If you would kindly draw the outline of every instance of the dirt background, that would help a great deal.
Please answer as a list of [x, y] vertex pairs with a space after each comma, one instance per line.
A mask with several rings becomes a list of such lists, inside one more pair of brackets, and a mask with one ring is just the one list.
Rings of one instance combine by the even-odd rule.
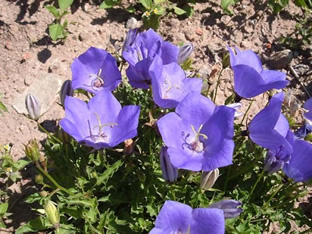
[[[24, 157], [23, 149], [25, 144], [31, 139], [43, 140], [46, 135], [38, 130], [36, 122], [16, 112], [12, 106], [12, 102], [17, 94], [21, 93], [37, 79], [41, 73], [52, 73], [61, 76], [63, 80], [71, 79], [71, 72], [70, 67], [73, 59], [85, 51], [91, 46], [102, 48], [112, 52], [121, 47], [127, 31], [126, 22], [131, 16], [140, 21], [140, 14], [132, 15], [118, 8], [105, 11], [98, 8], [100, 1], [77, 1], [72, 7], [72, 13], [64, 17], [70, 22], [68, 29], [70, 33], [64, 42], [53, 43], [49, 38], [47, 31], [48, 24], [52, 23], [53, 17], [43, 6], [54, 3], [51, 1], [28, 0], [0, 0], [0, 93], [3, 95], [1, 99], [9, 111], [0, 116], [0, 144], [13, 143], [12, 154], [15, 158]], [[226, 51], [226, 45], [237, 46], [242, 49], [251, 49], [261, 57], [264, 63], [270, 59], [274, 53], [286, 49], [279, 42], [280, 37], [290, 35], [294, 30], [296, 22], [295, 15], [302, 15], [302, 11], [291, 3], [287, 8], [278, 15], [272, 15], [264, 1], [244, 1], [235, 6], [233, 16], [225, 15], [220, 8], [220, 1], [200, 1], [194, 5], [195, 13], [191, 18], [184, 19], [170, 14], [162, 19], [158, 32], [167, 40], [175, 44], [188, 41], [192, 42], [195, 48], [192, 57], [194, 61], [194, 68], [204, 79], [208, 79], [213, 89], [216, 82], [216, 75], [211, 74], [220, 71], [220, 63], [223, 55]], [[312, 60], [312, 49], [310, 45], [300, 50], [292, 50], [291, 54], [293, 58], [290, 64], [296, 68], [302, 83], [312, 92], [310, 85]], [[48, 111], [40, 117], [39, 122], [50, 131], [55, 130], [55, 125], [65, 115], [62, 108], [58, 103], [60, 97], [56, 97], [55, 102]], [[219, 105], [232, 93], [233, 77], [232, 71], [228, 68], [223, 72], [221, 85], [217, 100]], [[307, 95], [294, 77], [289, 72], [285, 64], [283, 72], [287, 72], [287, 79], [291, 81], [289, 88], [298, 100], [297, 108], [307, 99]], [[258, 97], [248, 116], [250, 118], [262, 108], [267, 102], [267, 96], [263, 95]], [[243, 101], [242, 111], [246, 110], [249, 101]], [[21, 217], [14, 226], [24, 221]], [[50, 87], [41, 87], [45, 90]]]

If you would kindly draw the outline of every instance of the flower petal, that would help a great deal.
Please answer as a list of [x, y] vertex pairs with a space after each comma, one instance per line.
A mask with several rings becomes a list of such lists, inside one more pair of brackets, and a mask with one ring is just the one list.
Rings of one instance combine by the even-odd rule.
[[169, 42], [164, 41], [162, 45], [162, 53], [161, 57], [163, 62], [163, 64], [167, 64], [175, 62], [177, 62], [178, 59], [179, 49], [178, 47]]
[[225, 232], [225, 221], [223, 212], [221, 209], [209, 208], [196, 208], [198, 209], [194, 209], [192, 213], [193, 219], [190, 230], [191, 232], [189, 233], [204, 234], [224, 234]]
[[177, 168], [189, 170], [194, 171], [198, 171], [202, 170], [202, 166], [205, 159], [203, 156], [203, 151], [202, 153], [198, 153], [194, 151], [190, 150], [189, 150], [185, 145], [184, 150], [179, 148], [168, 148], [167, 152], [169, 154], [172, 165]]

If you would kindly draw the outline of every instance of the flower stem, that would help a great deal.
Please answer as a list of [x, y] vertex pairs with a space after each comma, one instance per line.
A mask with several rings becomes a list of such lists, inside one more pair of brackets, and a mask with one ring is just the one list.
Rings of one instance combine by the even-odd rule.
[[280, 190], [283, 186], [283, 184], [282, 184], [278, 186], [276, 190], [272, 193], [268, 200], [265, 202], [264, 207], [264, 208], [268, 208], [266, 207], [270, 204], [269, 203]]
[[224, 194], [226, 194], [227, 190], [228, 180], [229, 182], [229, 177], [231, 169], [231, 164], [228, 168], [226, 178], [224, 185]]
[[246, 117], [247, 117], [247, 113], [248, 113], [251, 107], [253, 102], [254, 102], [253, 98], [250, 102], [250, 103], [242, 119], [240, 124], [242, 124]]
[[66, 193], [69, 195], [75, 195], [72, 193], [68, 190], [57, 183], [44, 169], [40, 166], [38, 162], [37, 161], [36, 165], [40, 172], [48, 178], [57, 188]]
[[215, 103], [217, 95], [219, 84], [220, 86], [220, 78], [222, 73], [224, 69], [222, 68], [218, 76], [216, 87], [214, 96], [213, 101]]
[[62, 144], [62, 141], [60, 140], [54, 136], [49, 132], [38, 122], [36, 123], [38, 123], [38, 127], [50, 137], [59, 143]]
[[259, 175], [254, 185], [253, 186], [249, 196], [248, 201], [250, 201], [255, 189], [257, 186], [257, 185], [263, 176], [265, 171], [263, 169], [260, 175]]

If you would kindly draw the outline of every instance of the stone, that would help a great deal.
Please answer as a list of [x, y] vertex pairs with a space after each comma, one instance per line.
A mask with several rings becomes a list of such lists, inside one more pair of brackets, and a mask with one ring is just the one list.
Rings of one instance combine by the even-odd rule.
[[5, 49], [10, 50], [14, 49], [13, 48], [12, 43], [8, 41], [5, 42], [5, 47], [4, 45]]
[[90, 35], [89, 33], [85, 32], [81, 32], [78, 37], [80, 41], [86, 41]]
[[272, 53], [272, 54], [268, 59], [267, 57], [267, 61], [266, 61], [269, 66], [274, 69], [281, 69], [286, 67], [292, 61], [293, 57], [293, 53], [291, 50], [287, 49], [284, 50]]
[[63, 80], [62, 77], [52, 73], [43, 73], [39, 74], [29, 87], [26, 88], [22, 93], [18, 94], [12, 102], [12, 106], [19, 114], [23, 114], [27, 115], [28, 113], [25, 106], [25, 99], [27, 94], [31, 94], [35, 96], [40, 103], [41, 107], [41, 115], [48, 111], [52, 106], [58, 96]]
[[133, 29], [137, 28], [138, 23], [136, 19], [133, 17], [132, 17], [127, 21], [126, 26], [126, 28], [129, 29]]

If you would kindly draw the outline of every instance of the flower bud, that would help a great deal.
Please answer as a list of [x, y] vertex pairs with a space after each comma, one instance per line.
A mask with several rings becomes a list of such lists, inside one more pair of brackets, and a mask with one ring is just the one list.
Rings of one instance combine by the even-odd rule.
[[186, 43], [182, 46], [179, 48], [178, 60], [178, 64], [181, 64], [188, 59], [191, 54], [193, 50], [193, 45], [189, 42]]
[[49, 195], [47, 191], [43, 190], [39, 192], [39, 195], [42, 197], [47, 197]]
[[209, 172], [203, 172], [201, 176], [200, 184], [200, 188], [205, 190], [209, 190], [214, 184], [218, 178], [219, 176], [219, 172], [218, 168], [214, 170]]
[[45, 205], [44, 208], [48, 219], [51, 223], [55, 229], [59, 229], [60, 225], [60, 217], [59, 212], [57, 208], [52, 201], [49, 200]]
[[222, 65], [223, 69], [229, 66], [230, 64], [230, 58], [229, 53], [227, 53], [223, 56], [222, 61]]
[[127, 51], [127, 47], [132, 45], [134, 42], [136, 38], [137, 34], [137, 28], [133, 28], [135, 29], [130, 29], [128, 32], [125, 40], [124, 43], [122, 50], [123, 53], [126, 49]]
[[60, 93], [60, 100], [63, 107], [64, 107], [65, 100], [66, 96], [73, 96], [74, 92], [74, 91], [72, 87], [72, 81], [70, 80], [66, 80], [62, 85]]
[[35, 176], [35, 180], [37, 184], [42, 184], [43, 185], [44, 184], [44, 180], [42, 175], [38, 174]]
[[27, 157], [34, 162], [38, 161], [40, 157], [39, 146], [36, 140], [30, 140], [26, 146], [25, 144], [25, 150], [24, 150]]
[[216, 208], [221, 209], [224, 213], [225, 219], [234, 218], [240, 215], [240, 213], [244, 210], [240, 208], [237, 207], [242, 205], [242, 203], [241, 202], [234, 200], [224, 200], [222, 201], [221, 201], [214, 203], [207, 208]]
[[40, 116], [40, 105], [37, 99], [34, 95], [28, 94], [25, 99], [25, 103], [26, 107], [27, 110], [30, 118], [34, 120], [38, 120]]
[[235, 102], [237, 103], [234, 103], [226, 105], [228, 107], [235, 109], [235, 112], [234, 117], [236, 118], [242, 115], [243, 115], [243, 113], [238, 111], [238, 109], [240, 109], [242, 105], [240, 102]]
[[162, 171], [163, 178], [167, 181], [172, 182], [176, 181], [178, 177], [178, 169], [176, 168], [171, 164], [170, 157], [167, 152], [168, 147], [162, 147], [160, 154], [160, 163]]

